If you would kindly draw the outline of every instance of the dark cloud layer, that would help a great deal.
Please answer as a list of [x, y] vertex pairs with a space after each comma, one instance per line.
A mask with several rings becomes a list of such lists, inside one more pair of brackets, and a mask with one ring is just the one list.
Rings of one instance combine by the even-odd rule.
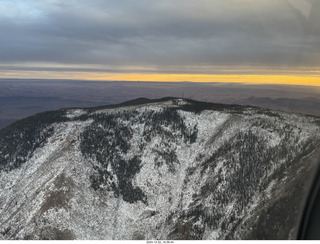
[[156, 69], [164, 73], [169, 66], [178, 67], [182, 70], [192, 66], [212, 67], [221, 65], [231, 67], [240, 66], [267, 67], [286, 66], [290, 67], [301, 66], [320, 66], [320, 27], [320, 0], [270, 0], [266, 1], [248, 0], [163, 0], [159, 1], [139, 0], [104, 1], [100, 0], [80, 1], [71, 1], [49, 0], [44, 1], [28, 0], [1, 0], [0, 5], [0, 63], [3, 65], [25, 63], [34, 64], [104, 65], [108, 67], [115, 66], [138, 66]]

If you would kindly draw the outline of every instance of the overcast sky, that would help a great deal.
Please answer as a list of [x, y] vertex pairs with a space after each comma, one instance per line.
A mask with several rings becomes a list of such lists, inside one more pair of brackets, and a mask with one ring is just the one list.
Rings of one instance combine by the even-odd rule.
[[17, 71], [27, 71], [112, 72], [143, 72], [200, 74], [244, 73], [283, 72], [312, 71], [314, 75], [319, 71], [320, 61], [320, 0], [112, 0], [0, 0], [0, 74], [13, 73]]

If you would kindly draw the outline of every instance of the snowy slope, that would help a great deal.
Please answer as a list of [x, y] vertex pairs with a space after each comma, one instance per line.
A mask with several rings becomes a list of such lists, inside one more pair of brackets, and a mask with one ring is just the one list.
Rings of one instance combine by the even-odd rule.
[[117, 106], [102, 107], [93, 109], [69, 109], [43, 113], [20, 121], [0, 131], [0, 239], [291, 239], [295, 238], [305, 197], [317, 164], [313, 159], [320, 144], [320, 119], [250, 107], [201, 103], [189, 100], [168, 98], [156, 101], [146, 100], [137, 100]]

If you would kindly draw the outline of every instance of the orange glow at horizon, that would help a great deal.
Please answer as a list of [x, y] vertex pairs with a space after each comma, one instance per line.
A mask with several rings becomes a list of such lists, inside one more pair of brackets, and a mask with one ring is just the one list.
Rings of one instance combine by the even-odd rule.
[[298, 76], [276, 75], [215, 75], [193, 74], [110, 74], [101, 76], [100, 75], [88, 77], [89, 80], [98, 80], [137, 81], [143, 81], [166, 82], [180, 82], [184, 81], [197, 82], [214, 82], [237, 83], [262, 84], [284, 84], [299, 85], [316, 86], [320, 86], [320, 77], [316, 76]]
[[35, 79], [63, 79], [84, 80], [107, 81], [128, 81], [173, 82], [180, 82], [184, 81], [195, 82], [214, 82], [235, 83], [258, 84], [278, 84], [297, 85], [316, 86], [320, 86], [320, 76], [300, 75], [301, 76], [287, 75], [248, 75], [242, 74], [228, 75], [194, 74], [158, 74], [154, 73], [150, 74], [130, 73], [105, 73], [83, 72], [65, 72], [43, 71], [26, 71], [22, 72], [9, 72], [0, 74], [0, 78]]

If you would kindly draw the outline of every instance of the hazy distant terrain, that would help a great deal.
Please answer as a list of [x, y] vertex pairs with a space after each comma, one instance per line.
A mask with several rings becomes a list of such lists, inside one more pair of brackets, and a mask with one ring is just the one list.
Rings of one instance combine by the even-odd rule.
[[136, 82], [116, 81], [112, 82], [90, 81], [56, 80], [8, 80], [2, 79], [0, 82], [0, 129], [14, 121], [42, 111], [55, 110], [60, 108], [75, 107], [88, 107], [120, 103], [129, 100], [139, 97], [154, 98], [169, 96], [189, 98], [202, 101], [222, 103], [229, 103], [251, 105], [299, 113], [304, 113], [316, 115], [320, 115], [320, 88], [316, 87], [275, 85], [256, 85], [213, 83], [171, 82]]

